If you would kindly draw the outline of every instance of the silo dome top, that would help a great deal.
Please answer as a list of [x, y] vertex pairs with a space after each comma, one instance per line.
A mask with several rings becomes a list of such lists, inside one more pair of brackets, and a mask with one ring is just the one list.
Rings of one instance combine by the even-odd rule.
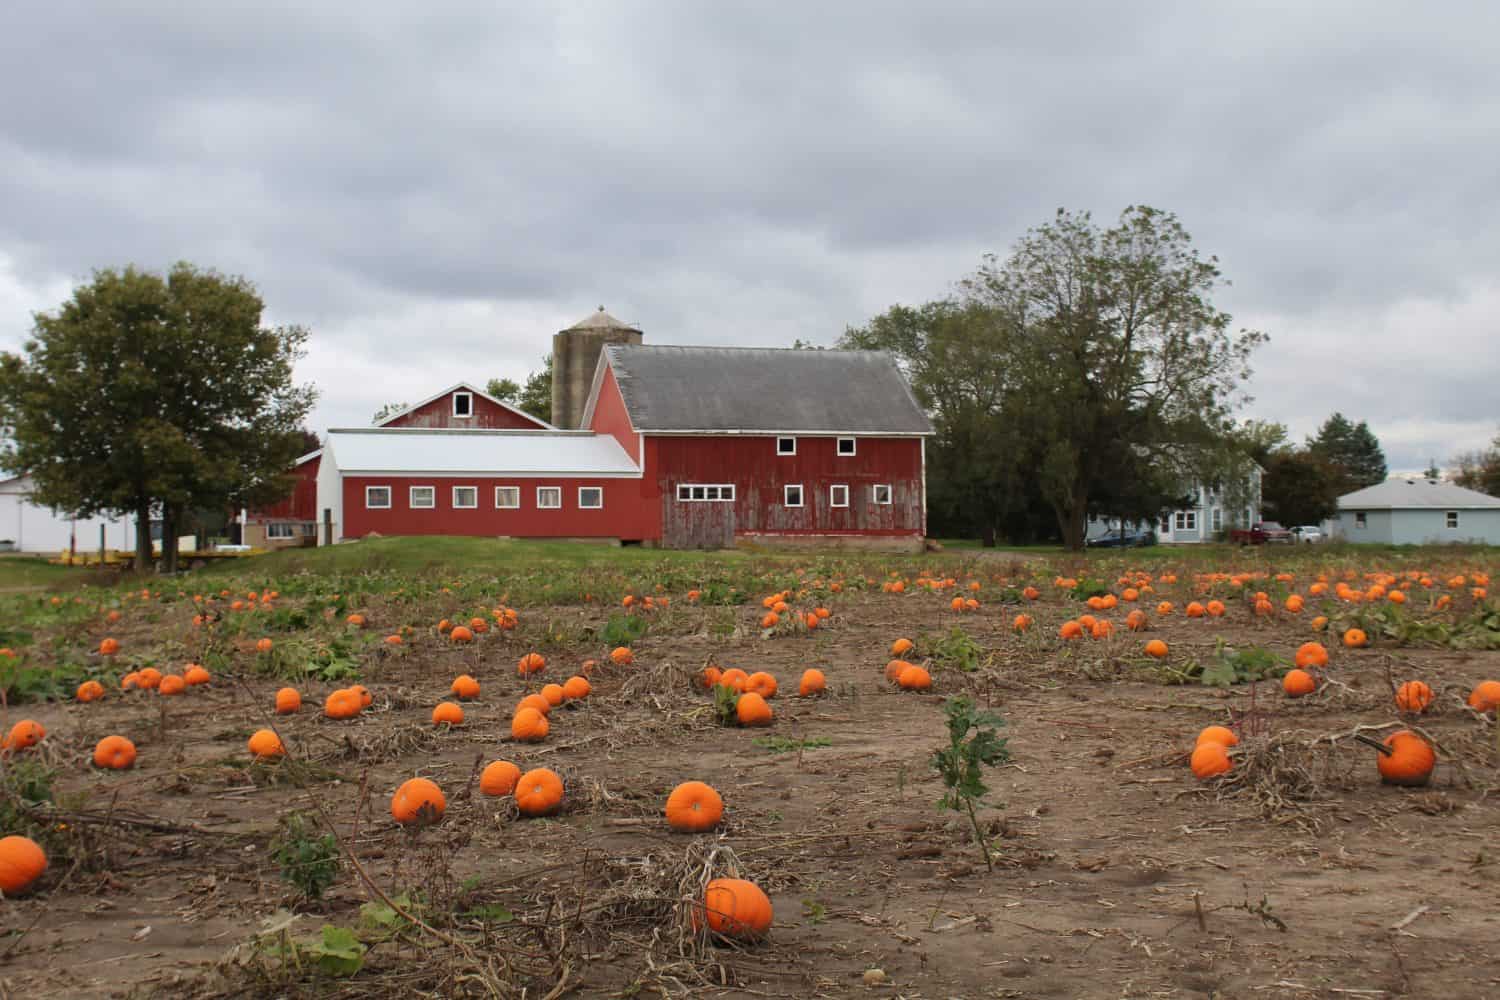
[[636, 327], [626, 324], [614, 317], [606, 311], [602, 304], [598, 310], [567, 329], [572, 330], [597, 330], [610, 329], [640, 331]]

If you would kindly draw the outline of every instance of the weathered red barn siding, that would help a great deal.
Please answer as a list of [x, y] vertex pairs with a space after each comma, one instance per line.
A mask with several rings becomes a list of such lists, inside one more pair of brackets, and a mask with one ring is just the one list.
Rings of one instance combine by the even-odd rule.
[[[675, 537], [695, 538], [716, 533], [728, 507], [733, 509], [733, 534], [835, 534], [885, 536], [917, 536], [923, 533], [922, 446], [921, 439], [857, 437], [855, 456], [837, 456], [835, 437], [798, 436], [796, 456], [777, 456], [775, 437], [709, 436], [647, 436], [646, 475], [659, 494], [667, 543]], [[736, 500], [731, 503], [677, 501], [676, 486], [682, 483], [736, 485]], [[799, 483], [804, 487], [804, 507], [785, 507], [783, 486]], [[847, 484], [850, 492], [848, 509], [831, 507], [829, 486]], [[892, 504], [879, 506], [872, 502], [872, 487], [878, 483], [892, 486]]]
[[608, 434], [614, 437], [632, 460], [639, 461], [640, 440], [632, 425], [612, 369], [606, 367], [589, 428], [597, 433]]
[[449, 392], [381, 426], [388, 427], [496, 429], [544, 429], [544, 424], [527, 415], [510, 410], [476, 394], [472, 396], [473, 415], [464, 419], [453, 415], [453, 393]]
[[[660, 532], [656, 502], [642, 499], [639, 478], [537, 478], [344, 476], [342, 486], [344, 523], [339, 532], [343, 538], [359, 538], [376, 531], [382, 535], [431, 535], [646, 539]], [[365, 486], [391, 486], [393, 503], [390, 509], [365, 509]], [[561, 486], [563, 507], [551, 510], [536, 509], [536, 487]], [[479, 505], [476, 509], [455, 509], [452, 505], [452, 487], [477, 486]], [[595, 510], [578, 509], [578, 487], [602, 486], [604, 508]], [[409, 491], [410, 486], [435, 486], [435, 508], [411, 509]], [[515, 486], [521, 489], [520, 509], [496, 509], [495, 487]]]
[[290, 473], [297, 478], [292, 493], [280, 502], [249, 511], [252, 520], [263, 521], [310, 521], [316, 519], [317, 493], [317, 477], [321, 460], [319, 456], [295, 466]]

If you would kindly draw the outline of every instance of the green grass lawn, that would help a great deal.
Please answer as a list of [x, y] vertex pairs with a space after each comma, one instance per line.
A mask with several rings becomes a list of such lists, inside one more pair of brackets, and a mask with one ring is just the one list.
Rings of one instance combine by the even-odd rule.
[[39, 589], [55, 586], [86, 575], [89, 571], [54, 565], [42, 558], [26, 555], [8, 555], [0, 556], [0, 592]]

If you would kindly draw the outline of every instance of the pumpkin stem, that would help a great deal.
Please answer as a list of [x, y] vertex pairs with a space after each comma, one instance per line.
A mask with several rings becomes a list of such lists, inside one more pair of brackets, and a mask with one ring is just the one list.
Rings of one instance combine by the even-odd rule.
[[1382, 742], [1363, 734], [1354, 734], [1354, 739], [1371, 747], [1379, 751], [1386, 756], [1391, 756], [1395, 750]]

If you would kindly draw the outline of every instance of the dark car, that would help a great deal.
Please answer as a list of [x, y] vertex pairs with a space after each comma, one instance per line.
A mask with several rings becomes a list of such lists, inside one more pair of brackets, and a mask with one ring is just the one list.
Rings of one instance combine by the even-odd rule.
[[1086, 546], [1094, 548], [1142, 547], [1156, 544], [1156, 538], [1154, 532], [1148, 531], [1140, 532], [1127, 532], [1123, 534], [1116, 532], [1087, 541]]

